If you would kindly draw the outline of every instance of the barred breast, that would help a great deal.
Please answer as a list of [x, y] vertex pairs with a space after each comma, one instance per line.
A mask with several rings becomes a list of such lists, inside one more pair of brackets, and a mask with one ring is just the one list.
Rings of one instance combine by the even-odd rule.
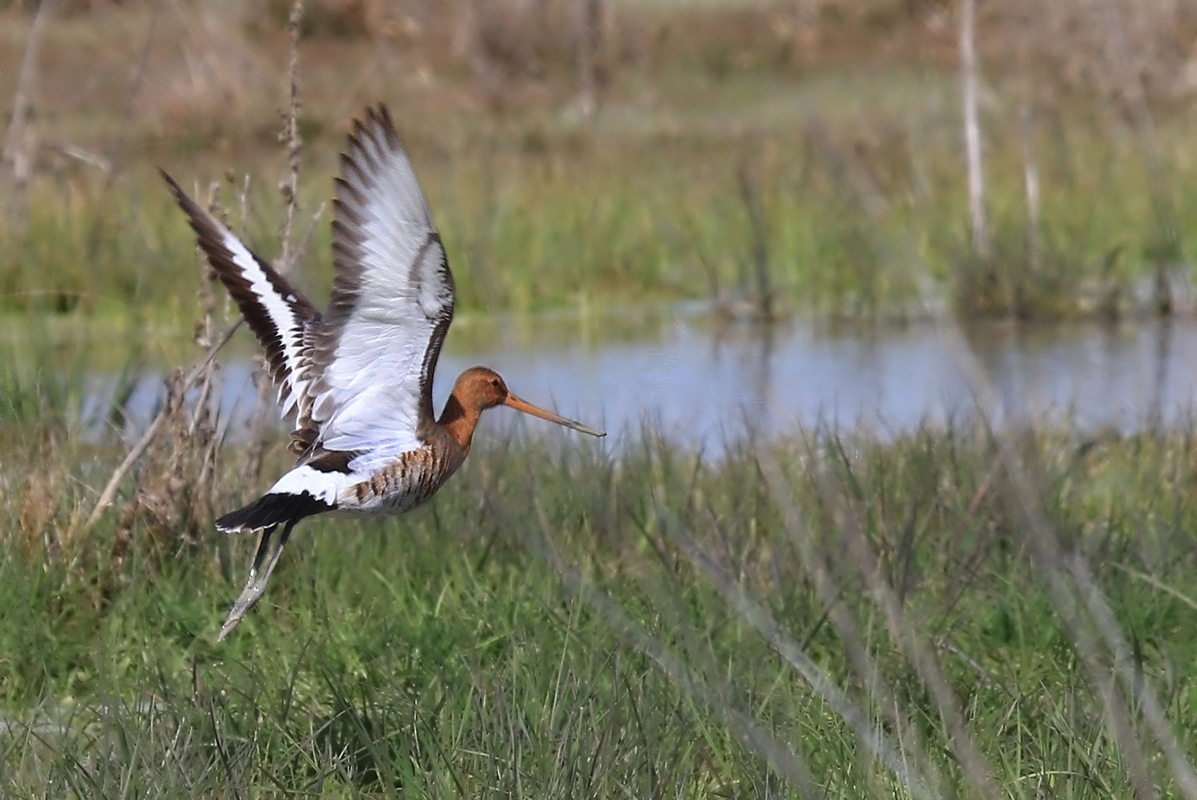
[[370, 515], [403, 513], [417, 506], [432, 496], [458, 468], [464, 459], [445, 449], [429, 445], [402, 454], [395, 461], [376, 471], [367, 479], [347, 487], [338, 497], [338, 509], [353, 513]]

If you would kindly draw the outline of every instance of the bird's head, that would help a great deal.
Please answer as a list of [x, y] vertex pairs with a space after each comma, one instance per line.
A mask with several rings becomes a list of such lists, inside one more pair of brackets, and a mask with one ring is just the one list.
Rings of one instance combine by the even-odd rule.
[[464, 406], [484, 410], [505, 403], [510, 394], [502, 377], [492, 370], [485, 367], [474, 367], [460, 374], [455, 384], [453, 392]]
[[484, 367], [474, 367], [460, 374], [455, 384], [453, 393], [464, 408], [475, 409], [479, 412], [500, 405], [506, 405], [517, 410], [596, 437], [605, 436], [605, 432], [587, 427], [578, 422], [563, 417], [533, 405], [517, 397], [509, 391], [503, 378], [491, 369]]

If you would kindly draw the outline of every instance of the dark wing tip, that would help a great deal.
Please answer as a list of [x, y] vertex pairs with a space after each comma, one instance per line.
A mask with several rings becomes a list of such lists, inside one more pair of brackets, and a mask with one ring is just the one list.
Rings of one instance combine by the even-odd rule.
[[[222, 243], [221, 224], [182, 189], [179, 185], [163, 168], [159, 167], [159, 173], [166, 182], [180, 207], [185, 213], [192, 228], [197, 235], [197, 242], [206, 253], [210, 264], [223, 278], [225, 269], [236, 269], [232, 262], [232, 257]], [[229, 267], [222, 266], [225, 261], [229, 262]]]
[[[376, 105], [367, 106], [361, 116], [354, 118], [349, 138], [349, 151], [360, 150], [362, 139], [369, 138], [374, 140], [380, 145], [385, 144], [393, 148], [402, 147], [402, 141], [396, 129], [388, 106], [381, 102]], [[352, 152], [342, 153], [342, 167], [346, 159], [352, 159]]]
[[[283, 409], [287, 409], [299, 398], [287, 394], [295, 391], [291, 379], [297, 366], [288, 360], [283, 343], [286, 337], [296, 335], [308, 321], [319, 319], [320, 315], [310, 301], [267, 263], [247, 248], [224, 225], [186, 193], [164, 169], [159, 168], [160, 173], [169, 186], [195, 234], [209, 265], [227, 289], [266, 354], [271, 379], [283, 396], [292, 396]], [[288, 309], [288, 314], [280, 315], [271, 311], [271, 307], [262, 295], [263, 291], [271, 294]], [[246, 269], [254, 267], [265, 277], [267, 289], [254, 289], [254, 280], [246, 274]], [[229, 239], [237, 243], [244, 250], [252, 264], [239, 261], [230, 248]]]
[[384, 102], [380, 102], [374, 106], [367, 107], [366, 114], [369, 120], [376, 125], [392, 129], [394, 128], [388, 106]]
[[193, 227], [197, 233], [203, 233], [198, 224], [199, 220], [203, 219], [204, 215], [203, 209], [189, 196], [164, 168], [158, 166], [158, 172], [167, 184], [177, 202], [187, 215]]

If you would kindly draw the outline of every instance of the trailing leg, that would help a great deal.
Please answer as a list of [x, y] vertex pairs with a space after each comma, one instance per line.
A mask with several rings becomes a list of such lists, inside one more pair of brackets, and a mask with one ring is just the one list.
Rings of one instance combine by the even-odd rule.
[[284, 547], [297, 520], [291, 520], [285, 523], [282, 533], [273, 547], [269, 546], [275, 526], [266, 527], [261, 531], [257, 548], [245, 588], [234, 604], [218, 635], [218, 641], [222, 641], [239, 623], [244, 616], [258, 601], [264, 593], [269, 579], [278, 561]]

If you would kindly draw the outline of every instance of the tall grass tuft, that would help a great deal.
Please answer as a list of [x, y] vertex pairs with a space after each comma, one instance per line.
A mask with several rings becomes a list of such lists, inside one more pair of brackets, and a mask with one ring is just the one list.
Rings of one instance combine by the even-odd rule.
[[[606, 794], [622, 784], [638, 794], [673, 793], [889, 793], [917, 798], [952, 793], [1129, 797], [1149, 784], [1184, 793], [1185, 756], [1196, 744], [1180, 721], [1191, 693], [1190, 576], [1194, 506], [1177, 488], [1194, 479], [1190, 436], [1156, 434], [1089, 442], [1065, 431], [992, 436], [981, 429], [926, 430], [883, 443], [825, 432], [773, 445], [734, 445], [716, 462], [647, 434], [616, 456], [560, 442], [511, 441], [482, 446], [428, 509], [386, 522], [315, 521], [294, 541], [267, 602], [224, 647], [212, 639], [240, 571], [224, 575], [215, 533], [184, 551], [152, 548], [152, 520], [132, 520], [133, 550], [117, 564], [104, 552], [116, 527], [103, 521], [79, 547], [102, 557], [28, 550], [17, 508], [40, 500], [59, 521], [87, 498], [5, 483], [5, 556], [0, 574], [15, 615], [3, 629], [5, 660], [0, 675], [8, 785], [17, 794], [48, 779], [97, 788], [127, 782], [155, 791], [186, 785], [217, 793], [275, 790], [343, 792]], [[1076, 606], [1060, 605], [1052, 566], [1027, 537], [1057, 536], [1065, 575], [1089, 576]], [[69, 452], [22, 443], [30, 473], [72, 472]], [[1097, 597], [1128, 650], [1106, 650], [1103, 632], [1078, 621]], [[1036, 476], [1032, 497], [1025, 497], [1005, 450]], [[220, 470], [236, 471], [236, 453], [222, 452]], [[253, 542], [231, 542], [243, 556]]]

